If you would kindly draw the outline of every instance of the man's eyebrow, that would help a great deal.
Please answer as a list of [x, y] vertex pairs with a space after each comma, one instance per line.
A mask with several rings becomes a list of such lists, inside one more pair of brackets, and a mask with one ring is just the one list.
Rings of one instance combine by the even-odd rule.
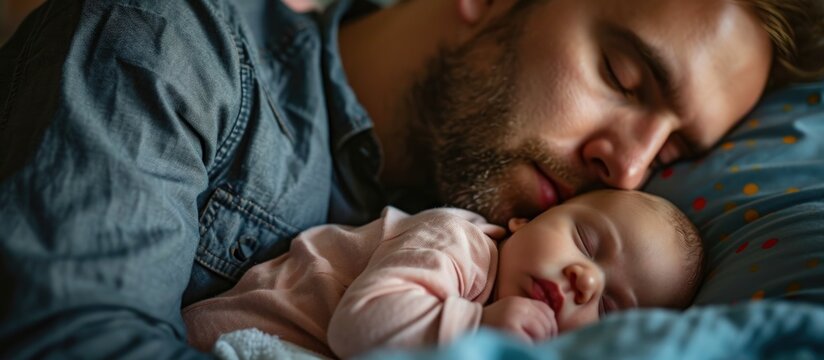
[[[660, 51], [645, 41], [635, 33], [628, 29], [614, 25], [607, 25], [607, 33], [612, 35], [627, 43], [636, 51], [643, 61], [650, 69], [655, 79], [662, 89], [664, 97], [672, 107], [673, 111], [680, 117], [684, 117], [686, 113], [686, 107], [683, 102], [681, 87], [674, 81], [673, 70], [668, 61], [662, 56]], [[685, 156], [691, 158], [696, 157], [710, 148], [707, 146], [701, 145], [699, 141], [689, 136], [680, 136], [689, 154]], [[681, 121], [687, 121], [685, 118]]]
[[645, 41], [635, 33], [628, 29], [613, 25], [607, 25], [607, 33], [626, 42], [635, 50], [652, 73], [662, 90], [664, 96], [673, 108], [676, 114], [680, 116], [684, 114], [684, 108], [680, 98], [681, 91], [680, 87], [675, 83], [673, 75], [674, 72], [669, 62], [662, 56], [660, 51]]

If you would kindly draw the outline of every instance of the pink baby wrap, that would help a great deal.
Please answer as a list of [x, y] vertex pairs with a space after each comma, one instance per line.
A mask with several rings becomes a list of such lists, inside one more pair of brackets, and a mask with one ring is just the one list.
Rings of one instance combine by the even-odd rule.
[[487, 223], [480, 215], [460, 209], [434, 209], [411, 216], [393, 208], [387, 208], [380, 219], [361, 227], [326, 225], [309, 229], [294, 239], [287, 254], [252, 267], [231, 290], [219, 296], [196, 303], [183, 310], [191, 344], [203, 350], [209, 350], [221, 333], [253, 327], [324, 355], [349, 357], [377, 347], [407, 347], [448, 342], [458, 335], [476, 329], [480, 322], [483, 306], [490, 296], [497, 266], [497, 250], [492, 238], [500, 239], [505, 229]]

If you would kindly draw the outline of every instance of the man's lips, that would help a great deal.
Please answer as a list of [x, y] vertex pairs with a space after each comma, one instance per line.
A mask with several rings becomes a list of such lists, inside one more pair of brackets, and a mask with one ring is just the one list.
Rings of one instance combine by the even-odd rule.
[[564, 296], [557, 284], [549, 280], [535, 279], [533, 277], [533, 283], [530, 296], [534, 299], [547, 303], [554, 312], [557, 319], [558, 315], [559, 316], [564, 304]]
[[574, 191], [565, 188], [551, 178], [541, 167], [536, 164], [535, 167], [535, 172], [538, 177], [538, 185], [540, 190], [539, 203], [542, 212], [543, 211], [557, 205], [563, 200], [571, 197], [574, 195]]
[[536, 168], [536, 172], [538, 180], [539, 188], [539, 205], [542, 211], [547, 209], [557, 204], [559, 199], [558, 198], [558, 194], [550, 179], [543, 173], [540, 169]]

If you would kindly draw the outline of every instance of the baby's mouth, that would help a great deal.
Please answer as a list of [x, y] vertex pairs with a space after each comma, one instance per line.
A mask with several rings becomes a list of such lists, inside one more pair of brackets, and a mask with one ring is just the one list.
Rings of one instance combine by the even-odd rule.
[[564, 296], [557, 284], [549, 280], [537, 279], [533, 278], [533, 284], [530, 295], [533, 299], [545, 302], [554, 311], [556, 319], [558, 318], [563, 307], [564, 301]]

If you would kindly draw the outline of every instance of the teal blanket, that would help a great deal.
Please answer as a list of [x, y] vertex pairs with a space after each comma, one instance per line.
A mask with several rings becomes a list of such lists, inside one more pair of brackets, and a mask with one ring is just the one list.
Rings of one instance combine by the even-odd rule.
[[414, 352], [378, 351], [366, 357], [372, 359], [471, 359], [475, 360], [494, 359], [759, 359], [824, 359], [824, 307], [793, 302], [764, 301], [731, 306], [712, 306], [693, 308], [683, 313], [663, 310], [640, 310], [614, 314], [595, 325], [565, 334], [553, 340], [534, 346], [526, 345], [501, 333], [491, 330], [484, 330], [462, 338], [448, 347]]

